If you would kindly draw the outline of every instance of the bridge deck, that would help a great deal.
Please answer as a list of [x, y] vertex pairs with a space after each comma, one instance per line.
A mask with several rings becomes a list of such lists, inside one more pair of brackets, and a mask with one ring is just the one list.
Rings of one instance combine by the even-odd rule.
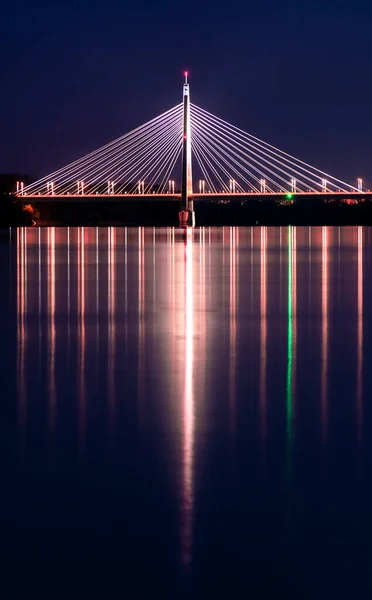
[[[124, 200], [159, 201], [181, 202], [181, 194], [154, 194], [117, 194], [113, 195], [105, 194], [100, 195], [94, 194], [75, 195], [65, 194], [57, 194], [51, 195], [47, 194], [29, 195], [16, 195], [17, 198], [24, 203], [31, 202], [44, 202], [48, 201], [59, 202], [83, 202], [87, 201], [94, 202], [119, 202]], [[248, 193], [244, 192], [231, 194], [231, 193], [206, 193], [200, 194], [193, 194], [190, 199], [196, 201], [218, 200], [227, 202], [246, 201], [257, 199], [269, 200], [269, 199], [281, 201], [288, 199], [286, 193], [273, 192], [259, 193]], [[303, 198], [332, 199], [353, 199], [357, 200], [372, 199], [372, 191], [358, 192], [342, 192], [335, 192], [320, 193], [310, 192], [299, 192], [291, 195], [290, 199], [295, 200]]]

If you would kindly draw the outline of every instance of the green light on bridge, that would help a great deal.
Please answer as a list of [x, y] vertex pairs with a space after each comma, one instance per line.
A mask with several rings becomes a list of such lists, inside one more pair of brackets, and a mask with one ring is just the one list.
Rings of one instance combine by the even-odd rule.
[[293, 198], [293, 194], [291, 193], [287, 193], [286, 196], [287, 199], [290, 200]]

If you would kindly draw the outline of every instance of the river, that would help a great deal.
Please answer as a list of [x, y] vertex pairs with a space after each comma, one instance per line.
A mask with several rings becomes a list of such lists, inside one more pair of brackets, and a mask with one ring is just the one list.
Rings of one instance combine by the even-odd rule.
[[241, 598], [335, 598], [346, 593], [362, 599], [372, 590], [371, 506], [372, 428], [370, 363], [372, 359], [372, 229], [364, 227], [270, 227], [177, 229], [104, 227], [100, 228], [17, 228], [0, 232], [1, 420], [1, 552], [3, 597], [74, 598]]

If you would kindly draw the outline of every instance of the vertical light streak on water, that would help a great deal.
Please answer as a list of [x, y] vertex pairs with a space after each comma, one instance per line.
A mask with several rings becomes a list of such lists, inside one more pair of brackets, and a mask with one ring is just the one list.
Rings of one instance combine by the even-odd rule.
[[358, 227], [358, 314], [357, 337], [357, 437], [358, 445], [362, 444], [363, 436], [363, 345], [364, 341], [363, 334], [363, 255], [363, 227]]
[[56, 397], [55, 374], [56, 340], [55, 311], [56, 294], [55, 285], [56, 287], [55, 266], [55, 228], [48, 228], [47, 241], [48, 239], [48, 348], [49, 346], [48, 365], [49, 409], [49, 431], [51, 438], [51, 442], [53, 442], [55, 429], [56, 409]]
[[99, 310], [100, 310], [99, 284], [100, 279], [99, 258], [99, 229], [100, 228], [96, 227], [96, 240], [95, 257], [96, 267], [95, 271], [96, 281], [96, 304], [95, 308], [96, 316], [95, 314], [96, 320], [96, 371], [95, 373], [97, 390], [99, 385], [99, 355], [100, 343], [99, 345], [100, 337]]
[[144, 362], [145, 338], [145, 327], [144, 323], [145, 315], [145, 267], [144, 244], [144, 228], [140, 227], [138, 230], [138, 310], [138, 324], [139, 328], [138, 337], [138, 382], [137, 380], [138, 393], [139, 414], [141, 422], [144, 415], [143, 404], [145, 389], [145, 366]]
[[42, 328], [41, 317], [42, 299], [41, 276], [41, 227], [38, 230], [38, 349], [39, 371], [41, 375], [41, 362], [42, 340]]
[[253, 316], [254, 312], [254, 305], [253, 307], [254, 299], [254, 287], [253, 283], [254, 279], [254, 230], [252, 226], [250, 229], [250, 242], [251, 240], [250, 249], [250, 292], [251, 316]]
[[68, 372], [70, 367], [70, 355], [71, 333], [71, 259], [70, 236], [70, 229], [68, 226], [67, 231], [67, 358]]
[[[153, 227], [152, 234], [152, 272], [153, 270], [152, 277], [152, 282], [153, 286], [152, 293], [152, 305], [153, 321], [153, 325], [155, 324], [155, 320], [154, 318], [156, 307], [156, 229], [157, 228]], [[153, 336], [154, 334], [154, 328], [153, 330]]]
[[[201, 348], [202, 356], [206, 357], [206, 283], [205, 260], [205, 229], [204, 227], [200, 229], [200, 260], [199, 267], [200, 265], [199, 277], [200, 287], [199, 285], [200, 319], [201, 341]], [[202, 382], [202, 397], [204, 397], [206, 390], [207, 370], [204, 364], [203, 369], [203, 378], [198, 380]]]
[[322, 432], [322, 438], [324, 444], [327, 438], [328, 422], [328, 383], [327, 379], [328, 375], [328, 231], [327, 227], [322, 227], [322, 337], [321, 360], [321, 410]]
[[109, 410], [110, 430], [111, 436], [113, 431], [115, 408], [115, 357], [116, 335], [115, 315], [116, 307], [116, 290], [115, 269], [116, 229], [110, 226], [108, 229], [108, 398]]
[[187, 228], [184, 255], [184, 338], [185, 342], [184, 363], [183, 419], [184, 440], [183, 445], [183, 491], [182, 524], [182, 560], [185, 565], [189, 565], [192, 558], [192, 531], [193, 509], [194, 500], [193, 495], [194, 425], [194, 387], [193, 374], [194, 352], [194, 307], [193, 268], [193, 230]]
[[[20, 429], [24, 434], [26, 416], [26, 354], [27, 344], [25, 320], [26, 316], [25, 286], [27, 283], [27, 274], [25, 268], [25, 228], [18, 228], [17, 231], [17, 344], [18, 374], [17, 378], [18, 390], [17, 394], [18, 400], [18, 418]], [[23, 453], [23, 437], [22, 435], [20, 451]]]
[[124, 276], [125, 282], [124, 280], [125, 288], [124, 297], [125, 319], [125, 351], [127, 355], [128, 343], [127, 345], [128, 339], [128, 231], [127, 226], [124, 230]]
[[312, 291], [312, 240], [312, 231], [310, 226], [308, 229], [308, 312], [309, 316], [308, 321], [309, 331], [311, 331], [311, 323]]
[[279, 234], [279, 310], [282, 311], [283, 303], [283, 231], [282, 233], [283, 227], [280, 227]]
[[[167, 234], [167, 241], [168, 266], [169, 280], [169, 299], [170, 307], [169, 307], [171, 318], [171, 329], [172, 333], [171, 342], [171, 378], [172, 386], [173, 388], [176, 375], [176, 332], [178, 331], [176, 297], [176, 291], [177, 285], [176, 281], [175, 258], [175, 243], [174, 237], [171, 236], [171, 229]], [[169, 251], [168, 249], [169, 244]]]
[[233, 227], [229, 227], [230, 241], [229, 247], [230, 253], [230, 275], [229, 279], [230, 283], [230, 333], [229, 372], [229, 414], [230, 430], [234, 435], [236, 420], [236, 321], [237, 299], [237, 281], [236, 258], [237, 251], [236, 246], [236, 238], [237, 230]]
[[79, 350], [78, 354], [79, 358], [78, 369], [79, 419], [79, 439], [80, 453], [83, 454], [85, 449], [86, 425], [86, 401], [85, 378], [85, 349], [86, 343], [85, 320], [85, 230], [82, 226], [78, 231], [78, 320], [78, 346]]
[[288, 228], [288, 265], [287, 318], [287, 367], [286, 390], [286, 420], [287, 442], [287, 474], [290, 478], [292, 467], [293, 430], [293, 231], [291, 225]]
[[266, 434], [267, 422], [267, 408], [266, 404], [267, 400], [267, 388], [266, 384], [267, 370], [267, 227], [261, 227], [260, 236], [260, 251], [261, 255], [260, 268], [260, 427], [263, 456], [265, 456]]

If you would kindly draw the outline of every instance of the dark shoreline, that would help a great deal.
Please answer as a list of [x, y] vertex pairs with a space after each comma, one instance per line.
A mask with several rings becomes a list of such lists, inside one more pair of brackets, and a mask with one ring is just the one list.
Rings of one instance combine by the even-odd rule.
[[[155, 201], [151, 203], [139, 200], [111, 203], [103, 201], [57, 202], [37, 202], [30, 200], [27, 211], [17, 200], [12, 200], [11, 207], [0, 220], [0, 226], [104, 226], [108, 225], [125, 226], [178, 226], [178, 202], [170, 201]], [[308, 202], [281, 203], [266, 201], [253, 200], [243, 203], [195, 202], [196, 226], [205, 226], [300, 225], [304, 226], [321, 225], [372, 225], [372, 202], [368, 200], [357, 204], [348, 204], [336, 201], [326, 202], [319, 200]]]

